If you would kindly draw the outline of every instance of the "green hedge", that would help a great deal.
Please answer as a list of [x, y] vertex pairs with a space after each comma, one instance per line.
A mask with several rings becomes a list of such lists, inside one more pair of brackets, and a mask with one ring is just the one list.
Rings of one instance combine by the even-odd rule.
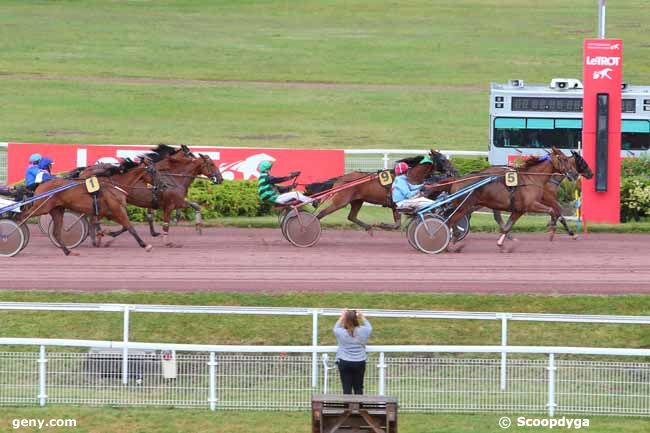
[[[234, 217], [239, 216], [252, 217], [270, 214], [272, 207], [260, 201], [257, 194], [257, 181], [228, 181], [218, 185], [202, 180], [196, 180], [190, 188], [187, 197], [187, 201], [198, 203], [202, 208], [202, 216], [206, 219], [214, 219], [220, 217]], [[129, 206], [128, 213], [132, 221], [144, 221], [147, 210]], [[194, 212], [191, 208], [181, 211], [181, 219], [193, 220]]]
[[622, 174], [620, 199], [621, 205], [620, 217], [622, 222], [626, 222], [632, 220], [638, 221], [642, 218], [650, 216], [650, 157], [645, 156], [637, 158], [623, 158], [621, 170]]
[[490, 167], [490, 165], [486, 158], [476, 157], [452, 157], [451, 161], [455, 168], [459, 171], [461, 175], [465, 175], [471, 172], [476, 172], [484, 170]]

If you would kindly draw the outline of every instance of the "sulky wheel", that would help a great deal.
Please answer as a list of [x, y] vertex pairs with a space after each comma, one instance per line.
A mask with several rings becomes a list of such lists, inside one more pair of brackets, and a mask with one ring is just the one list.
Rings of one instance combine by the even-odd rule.
[[287, 209], [283, 211], [281, 215], [282, 217], [280, 221], [280, 225], [281, 231], [283, 235], [287, 240], [291, 242], [287, 236], [286, 233], [285, 228], [286, 230], [286, 224], [289, 219], [296, 216], [298, 211], [294, 209]]
[[317, 243], [321, 235], [321, 225], [319, 219], [314, 215], [305, 211], [300, 211], [294, 214], [290, 214], [285, 218], [283, 226], [284, 230], [283, 232], [288, 241], [295, 246], [304, 248], [312, 246]]
[[[416, 244], [415, 239], [415, 230], [422, 219], [416, 214], [409, 222], [406, 231], [408, 241], [410, 246], [415, 249], [419, 251], [419, 249]], [[436, 218], [440, 219], [439, 215], [428, 213], [422, 216], [425, 219], [432, 218]]]
[[445, 222], [437, 218], [428, 218], [419, 222], [415, 230], [414, 237], [416, 245], [420, 251], [429, 254], [436, 254], [445, 250], [451, 239], [451, 234], [449, 229]]
[[31, 235], [29, 228], [25, 220], [20, 226], [20, 227], [23, 232], [25, 239], [23, 243], [23, 245], [21, 249], [22, 250], [28, 245]]
[[5, 257], [12, 257], [19, 253], [26, 245], [26, 240], [24, 232], [15, 221], [8, 219], [0, 219], [0, 256]]
[[49, 225], [52, 219], [50, 215], [48, 214], [44, 214], [38, 217], [38, 226], [42, 234], [47, 235], [48, 231]]
[[[84, 215], [81, 215], [74, 212], [66, 211], [63, 218], [63, 226], [61, 232], [61, 236], [62, 240], [68, 249], [72, 249], [78, 247], [85, 239], [88, 233], [88, 224]], [[54, 224], [51, 220], [48, 229], [48, 236], [53, 245], [60, 249], [60, 246], [55, 239], [53, 235]]]

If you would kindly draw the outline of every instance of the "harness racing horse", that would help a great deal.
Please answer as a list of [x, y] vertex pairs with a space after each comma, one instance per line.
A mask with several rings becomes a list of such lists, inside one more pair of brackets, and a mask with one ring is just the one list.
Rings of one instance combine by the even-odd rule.
[[[479, 207], [486, 207], [491, 209], [511, 212], [510, 218], [501, 229], [501, 235], [496, 243], [499, 247], [503, 246], [506, 236], [510, 233], [515, 223], [524, 213], [529, 212], [548, 213], [551, 217], [559, 217], [553, 208], [543, 203], [544, 187], [551, 176], [559, 173], [573, 180], [577, 179], [578, 175], [568, 158], [559, 150], [554, 147], [548, 157], [533, 157], [526, 160], [523, 167], [515, 170], [518, 176], [518, 185], [513, 187], [506, 186], [505, 179], [506, 172], [514, 169], [502, 167], [492, 167], [477, 173], [473, 173], [453, 180], [429, 187], [425, 186], [428, 191], [437, 191], [444, 190], [451, 194], [474, 183], [479, 179], [495, 175], [500, 176], [497, 180], [489, 183], [456, 200], [455, 204], [456, 210], [446, 223], [450, 227], [454, 227], [459, 219], [464, 215]], [[453, 244], [461, 242], [454, 239]], [[456, 251], [462, 250], [462, 245]]]
[[[548, 226], [549, 232], [549, 240], [553, 241], [557, 228], [558, 219], [571, 238], [577, 239], [578, 236], [571, 230], [562, 214], [562, 210], [557, 199], [557, 192], [561, 182], [566, 178], [564, 174], [557, 173], [551, 176], [549, 180], [544, 186], [544, 193], [541, 202], [546, 205], [551, 206], [559, 217], [551, 216]], [[581, 155], [575, 151], [571, 151], [572, 156], [568, 159], [579, 174], [583, 176], [587, 179], [593, 178], [593, 173], [587, 163]], [[493, 212], [495, 220], [501, 228], [504, 224], [500, 211], [494, 210]]]
[[[391, 208], [393, 212], [394, 224], [379, 224], [380, 229], [397, 230], [401, 225], [401, 213], [397, 212], [391, 197], [391, 188], [381, 185], [378, 180], [372, 180], [347, 188], [335, 193], [330, 199], [325, 200], [330, 204], [316, 215], [319, 220], [332, 213], [350, 204], [350, 211], [348, 215], [348, 220], [358, 225], [372, 235], [372, 226], [361, 221], [357, 216], [364, 202], [366, 202]], [[410, 166], [407, 173], [409, 184], [422, 184], [434, 172], [442, 172], [448, 176], [455, 176], [459, 174], [447, 158], [441, 153], [432, 149], [428, 155], [408, 158], [397, 161], [406, 163]], [[324, 182], [308, 184], [305, 193], [309, 195], [352, 181], [374, 174], [370, 172], [352, 172], [342, 176], [330, 179]], [[392, 169], [390, 173], [394, 176]]]
[[[126, 209], [126, 197], [130, 188], [141, 179], [150, 182], [154, 182], [153, 175], [155, 169], [152, 163], [147, 161], [140, 164], [128, 160], [118, 167], [114, 167], [115, 173], [112, 177], [97, 177], [100, 188], [98, 192], [97, 203], [98, 216], [107, 218], [125, 227], [145, 251], [150, 251], [152, 246], [144, 243], [129, 220]], [[22, 212], [19, 218], [20, 223], [33, 216], [37, 216], [49, 213], [53, 222], [53, 235], [65, 255], [79, 255], [79, 252], [68, 250], [61, 238], [61, 232], [63, 224], [63, 216], [66, 208], [82, 214], [95, 215], [95, 204], [92, 195], [86, 189], [84, 181], [56, 178], [43, 183], [39, 184], [35, 191], [35, 196], [74, 182], [77, 186], [58, 192], [48, 197], [42, 198], [34, 202], [30, 209]]]
[[[197, 232], [201, 232], [202, 223], [199, 204], [186, 201], [188, 190], [195, 178], [202, 176], [209, 178], [214, 184], [222, 183], [223, 179], [219, 170], [209, 156], [201, 154], [197, 157], [184, 144], [179, 150], [165, 145], [160, 145], [146, 156], [154, 160], [156, 169], [160, 176], [160, 182], [148, 188], [143, 181], [138, 182], [132, 193], [126, 198], [129, 204], [148, 209], [148, 219], [152, 236], [158, 236], [154, 229], [152, 213], [157, 209], [163, 209], [163, 233], [164, 245], [170, 247], [178, 246], [168, 240], [171, 215], [173, 210], [192, 208], [196, 211], [195, 217]], [[126, 230], [122, 230], [108, 233], [113, 237], [119, 236]]]

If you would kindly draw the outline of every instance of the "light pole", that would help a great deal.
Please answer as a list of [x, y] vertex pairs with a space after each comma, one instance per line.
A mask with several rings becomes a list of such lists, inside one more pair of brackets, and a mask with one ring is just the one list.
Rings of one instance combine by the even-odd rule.
[[602, 39], [605, 38], [605, 30], [606, 8], [606, 0], [599, 0], [599, 4], [598, 25], [598, 37]]

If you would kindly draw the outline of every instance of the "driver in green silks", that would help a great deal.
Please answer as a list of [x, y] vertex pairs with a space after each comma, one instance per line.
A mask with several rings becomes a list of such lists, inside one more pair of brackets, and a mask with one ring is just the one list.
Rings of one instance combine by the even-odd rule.
[[289, 176], [281, 177], [275, 177], [270, 174], [270, 170], [273, 164], [271, 161], [262, 161], [258, 168], [260, 175], [258, 179], [258, 194], [261, 200], [277, 204], [285, 204], [291, 201], [299, 201], [303, 203], [310, 202], [312, 199], [297, 191], [291, 191], [296, 185], [295, 180], [293, 184], [285, 186], [277, 185], [279, 183], [285, 182], [295, 178], [300, 175], [300, 172], [292, 172]]

